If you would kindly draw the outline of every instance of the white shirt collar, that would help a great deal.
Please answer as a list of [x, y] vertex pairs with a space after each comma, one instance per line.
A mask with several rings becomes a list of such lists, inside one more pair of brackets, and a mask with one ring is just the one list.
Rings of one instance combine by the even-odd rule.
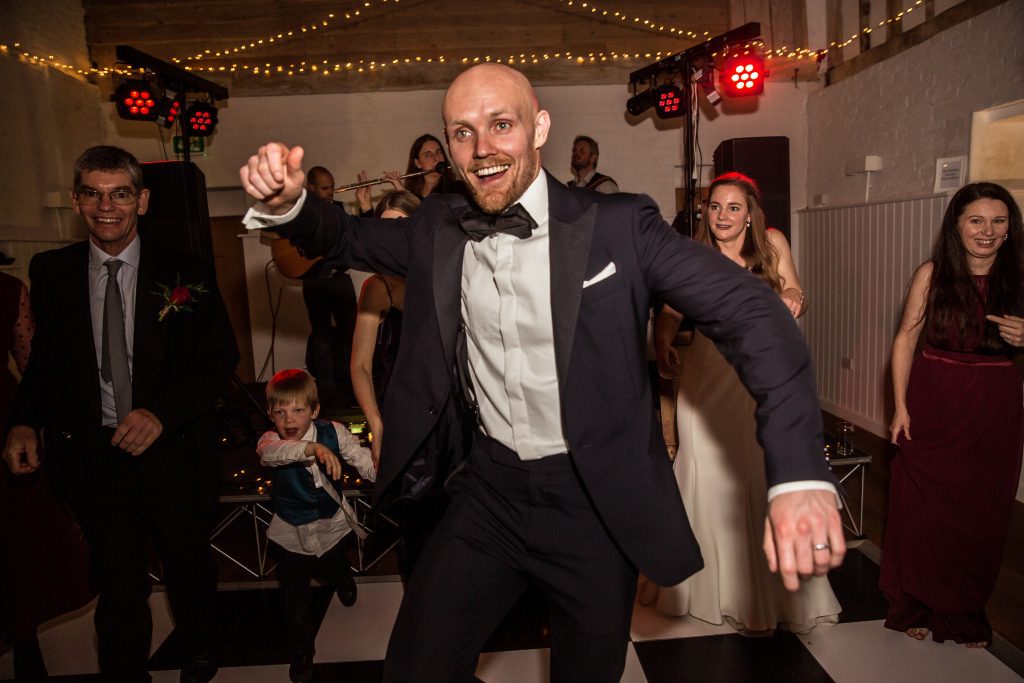
[[138, 269], [140, 260], [141, 248], [140, 240], [137, 233], [134, 238], [124, 250], [116, 256], [112, 256], [103, 251], [90, 239], [89, 242], [90, 251], [89, 262], [91, 267], [98, 268], [102, 266], [108, 260], [115, 258], [132, 267]]
[[547, 176], [545, 171], [541, 169], [537, 177], [529, 186], [518, 201], [540, 227], [547, 223], [549, 206]]

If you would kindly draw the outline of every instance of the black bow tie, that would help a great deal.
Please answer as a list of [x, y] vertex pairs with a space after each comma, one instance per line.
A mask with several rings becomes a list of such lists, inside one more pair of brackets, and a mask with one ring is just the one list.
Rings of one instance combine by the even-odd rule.
[[521, 239], [529, 237], [537, 224], [521, 204], [516, 204], [502, 214], [487, 214], [474, 210], [468, 211], [460, 217], [460, 225], [463, 231], [474, 241], [480, 241], [492, 234], [500, 232], [510, 234]]

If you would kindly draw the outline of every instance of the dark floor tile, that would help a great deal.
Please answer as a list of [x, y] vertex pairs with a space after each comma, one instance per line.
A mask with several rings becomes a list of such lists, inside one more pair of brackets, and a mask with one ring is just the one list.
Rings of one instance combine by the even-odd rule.
[[829, 580], [841, 606], [840, 623], [885, 619], [888, 604], [878, 585], [880, 567], [868, 557], [855, 548], [847, 552], [843, 565], [829, 573]]
[[633, 643], [648, 683], [685, 683], [689, 682], [714, 683], [743, 683], [747, 682], [768, 683], [828, 683], [833, 680], [794, 635], [778, 631], [770, 638], [748, 638], [738, 635], [712, 636], [637, 642]]
[[[221, 619], [222, 645], [219, 652], [218, 661], [221, 666], [251, 666], [289, 663], [290, 658], [287, 652], [283, 632], [284, 619], [279, 590], [263, 590], [222, 591], [217, 594], [218, 613]], [[149, 668], [154, 670], [180, 669], [181, 655], [176, 632], [172, 632], [150, 659]], [[328, 587], [313, 588], [312, 613], [317, 630], [335, 593]]]

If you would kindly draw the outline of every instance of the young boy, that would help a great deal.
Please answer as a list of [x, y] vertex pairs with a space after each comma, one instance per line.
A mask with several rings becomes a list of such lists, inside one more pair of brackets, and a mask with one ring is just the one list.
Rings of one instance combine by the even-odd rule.
[[256, 449], [262, 464], [272, 468], [274, 513], [267, 536], [279, 558], [278, 572], [284, 603], [287, 643], [292, 659], [289, 674], [291, 681], [302, 682], [312, 680], [315, 633], [311, 611], [311, 579], [314, 575], [326, 584], [334, 586], [342, 604], [349, 607], [356, 602], [356, 587], [340, 540], [351, 531], [360, 532], [354, 521], [354, 513], [335, 483], [342, 475], [338, 454], [355, 467], [363, 478], [374, 481], [376, 473], [369, 449], [360, 446], [358, 440], [341, 424], [316, 419], [320, 409], [317, 388], [312, 377], [305, 370], [291, 369], [276, 373], [266, 388], [268, 413], [277, 431], [268, 431], [260, 439]]

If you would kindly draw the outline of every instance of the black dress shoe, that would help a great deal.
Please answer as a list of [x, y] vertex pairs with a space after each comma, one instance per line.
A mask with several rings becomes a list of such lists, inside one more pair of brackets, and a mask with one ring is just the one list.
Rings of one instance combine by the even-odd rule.
[[182, 664], [180, 675], [180, 679], [181, 683], [207, 683], [213, 679], [219, 669], [218, 665], [214, 660], [211, 654], [205, 653], [186, 658]]
[[295, 657], [289, 667], [289, 679], [294, 683], [307, 683], [313, 679], [313, 670], [312, 655], [305, 654]]
[[357, 585], [352, 576], [348, 574], [335, 589], [340, 602], [347, 607], [354, 605], [357, 599]]

